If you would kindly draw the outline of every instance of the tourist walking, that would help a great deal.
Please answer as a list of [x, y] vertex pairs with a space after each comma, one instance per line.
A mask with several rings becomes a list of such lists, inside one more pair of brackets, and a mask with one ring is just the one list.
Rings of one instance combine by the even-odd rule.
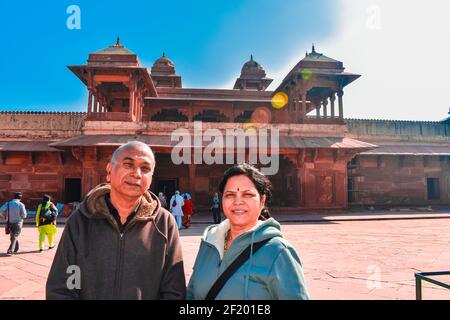
[[39, 251], [42, 252], [44, 248], [45, 238], [47, 238], [48, 242], [49, 249], [53, 249], [55, 245], [54, 244], [54, 237], [57, 231], [56, 224], [56, 219], [58, 215], [58, 210], [55, 205], [51, 201], [51, 196], [47, 195], [44, 195], [41, 203], [38, 205], [36, 213], [36, 226], [39, 232]]
[[183, 211], [182, 224], [186, 229], [190, 227], [191, 222], [193, 213], [193, 204], [191, 195], [188, 193], [184, 193], [183, 196], [184, 200], [184, 204], [182, 208]]
[[181, 228], [182, 224], [182, 220], [183, 212], [182, 208], [184, 204], [184, 200], [179, 191], [177, 190], [170, 200], [170, 211], [174, 216], [175, 217], [178, 228], [179, 229]]
[[159, 202], [160, 200], [161, 205], [164, 209], [168, 209], [167, 200], [164, 194], [162, 193], [164, 192], [159, 192], [158, 196]]
[[210, 207], [213, 217], [213, 223], [215, 224], [219, 224], [221, 221], [221, 214], [220, 210], [221, 205], [221, 201], [217, 192], [215, 192], [212, 199], [211, 200], [211, 207]]
[[7, 255], [10, 256], [14, 253], [17, 253], [19, 249], [19, 243], [18, 238], [21, 232], [24, 220], [27, 216], [25, 205], [21, 202], [22, 196], [22, 192], [15, 192], [12, 200], [7, 202], [0, 207], [0, 216], [6, 220], [5, 232], [10, 235], [10, 244], [7, 250]]

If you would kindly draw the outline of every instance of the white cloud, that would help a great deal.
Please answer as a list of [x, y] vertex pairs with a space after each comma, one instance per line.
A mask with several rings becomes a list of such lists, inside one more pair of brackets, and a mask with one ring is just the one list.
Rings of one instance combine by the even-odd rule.
[[[419, 120], [440, 120], [446, 117], [450, 104], [450, 1], [442, 0], [419, 1], [397, 0], [340, 0], [339, 10], [336, 11], [338, 26], [335, 33], [329, 37], [316, 42], [316, 50], [338, 60], [343, 61], [347, 72], [361, 73], [362, 77], [346, 87], [344, 98], [344, 117], [364, 118]], [[284, 69], [270, 75], [277, 81], [270, 88], [274, 89], [292, 67], [299, 60], [298, 56], [291, 58]]]

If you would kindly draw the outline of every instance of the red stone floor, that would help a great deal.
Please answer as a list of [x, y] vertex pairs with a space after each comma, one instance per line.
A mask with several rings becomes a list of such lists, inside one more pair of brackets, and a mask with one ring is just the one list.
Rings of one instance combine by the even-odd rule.
[[[450, 270], [450, 218], [435, 219], [348, 221], [298, 222], [282, 222], [282, 233], [296, 247], [302, 260], [308, 289], [312, 299], [415, 299], [415, 289], [414, 272]], [[5, 255], [9, 240], [2, 230], [0, 237], [0, 299], [45, 299], [45, 283], [55, 250], [47, 250], [41, 253], [37, 251], [38, 234], [36, 229], [30, 226], [25, 226], [20, 237], [21, 253], [10, 257]], [[207, 224], [197, 222], [189, 229], [181, 231], [186, 277], [188, 281], [190, 276], [202, 233]], [[423, 299], [450, 299], [450, 290], [438, 287], [433, 284], [423, 283]], [[450, 284], [450, 276], [439, 276], [434, 278]], [[60, 226], [56, 238], [58, 241], [64, 227]]]

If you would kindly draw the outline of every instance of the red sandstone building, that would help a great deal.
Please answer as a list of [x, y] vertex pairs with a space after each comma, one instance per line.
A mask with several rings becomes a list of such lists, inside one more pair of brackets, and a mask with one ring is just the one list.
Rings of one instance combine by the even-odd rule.
[[[176, 142], [171, 141], [171, 132], [181, 128], [193, 134], [194, 121], [201, 121], [203, 129], [215, 129], [225, 133], [225, 129], [272, 128], [279, 129], [279, 172], [271, 177], [275, 190], [272, 206], [288, 209], [341, 209], [353, 204], [368, 205], [435, 205], [450, 204], [450, 121], [425, 122], [344, 119], [343, 89], [360, 76], [344, 71], [343, 63], [316, 52], [314, 47], [286, 76], [275, 91], [266, 90], [272, 80], [252, 57], [245, 63], [233, 89], [201, 89], [183, 88], [181, 76], [176, 74], [174, 64], [164, 54], [155, 62], [150, 71], [140, 64], [138, 57], [117, 40], [116, 44], [89, 55], [87, 64], [68, 66], [86, 87], [89, 93], [86, 113], [0, 112], [0, 202], [6, 200], [16, 191], [23, 191], [26, 204], [33, 206], [41, 199], [43, 193], [50, 193], [59, 203], [77, 201], [93, 187], [105, 180], [105, 166], [116, 147], [131, 140], [140, 140], [150, 145], [155, 152], [157, 164], [152, 185], [152, 192], [165, 191], [168, 196], [176, 189], [191, 193], [198, 208], [208, 208], [209, 200], [228, 164], [172, 164], [171, 153]], [[288, 96], [288, 103], [282, 107], [274, 108], [274, 95], [282, 91]], [[251, 157], [248, 149], [245, 158]], [[222, 149], [224, 155], [231, 151]]]

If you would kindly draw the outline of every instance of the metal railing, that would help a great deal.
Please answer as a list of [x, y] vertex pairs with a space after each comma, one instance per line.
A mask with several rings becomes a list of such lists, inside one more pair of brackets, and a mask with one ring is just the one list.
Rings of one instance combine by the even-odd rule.
[[429, 278], [429, 276], [450, 275], [450, 271], [441, 271], [439, 272], [425, 272], [415, 273], [416, 293], [416, 300], [422, 300], [422, 281], [426, 281], [445, 288], [450, 290], [450, 284], [445, 283], [431, 278]]

